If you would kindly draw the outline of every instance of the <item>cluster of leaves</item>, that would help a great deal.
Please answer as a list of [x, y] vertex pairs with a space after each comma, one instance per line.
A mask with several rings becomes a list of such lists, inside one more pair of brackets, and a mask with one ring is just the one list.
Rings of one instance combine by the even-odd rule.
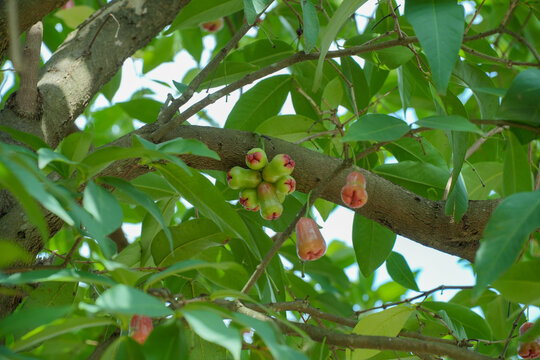
[[[263, 260], [275, 244], [265, 229], [283, 234], [309, 199], [299, 191], [285, 199], [283, 215], [272, 223], [244, 210], [236, 201], [239, 193], [228, 188], [224, 172], [189, 168], [179, 156], [188, 154], [220, 161], [220, 156], [198, 140], [180, 138], [156, 144], [134, 134], [129, 148], [108, 144], [135, 129], [134, 119], [152, 124], [162, 107], [147, 88], [135, 93], [128, 102], [112, 103], [122, 75], [118, 72], [100, 92], [110, 103], [105, 108], [86, 107], [84, 129], [66, 137], [54, 150], [38, 137], [2, 125], [1, 129], [23, 145], [0, 144], [0, 185], [14, 196], [43, 239], [44, 264], [34, 265], [28, 250], [6, 238], [1, 240], [0, 285], [3, 295], [25, 296], [17, 311], [0, 321], [1, 355], [25, 358], [84, 359], [101, 350], [105, 358], [211, 359], [215, 358], [340, 359], [417, 359], [421, 351], [391, 347], [391, 340], [377, 350], [374, 342], [348, 349], [336, 340], [354, 334], [394, 337], [421, 336], [424, 342], [474, 348], [478, 353], [493, 357], [517, 354], [518, 330], [527, 307], [540, 307], [540, 205], [540, 191], [534, 189], [540, 158], [540, 57], [540, 7], [534, 3], [514, 3], [510, 10], [504, 1], [478, 1], [470, 14], [454, 1], [407, 1], [404, 15], [394, 14], [395, 3], [381, 1], [369, 23], [360, 30], [354, 14], [365, 0], [324, 1], [208, 0], [190, 2], [164, 32], [133, 56], [143, 63], [143, 74], [172, 59], [182, 48], [199, 64], [168, 89], [178, 95], [184, 93], [203, 68], [203, 53], [218, 54], [245, 22], [257, 24], [196, 88], [224, 96], [244, 85], [262, 79], [240, 95], [223, 126], [278, 138], [336, 158], [345, 159], [428, 200], [445, 200], [445, 213], [455, 222], [464, 221], [470, 201], [503, 198], [486, 227], [474, 266], [478, 278], [475, 288], [464, 287], [448, 302], [433, 301], [432, 291], [422, 292], [415, 304], [404, 300], [409, 291], [421, 292], [404, 256], [392, 251], [397, 234], [357, 212], [352, 231], [353, 249], [340, 240], [329, 243], [326, 255], [314, 263], [300, 264], [292, 234], [267, 264]], [[73, 8], [60, 10], [44, 18], [44, 43], [53, 53], [75, 27], [104, 4], [93, 0], [76, 0]], [[156, 326], [143, 346], [126, 335], [132, 315], [152, 316]], [[141, 235], [125, 248], [119, 248], [110, 235], [124, 223], [141, 224]], [[153, 169], [140, 176], [110, 176], [110, 164], [138, 158], [135, 168]], [[227, 26], [212, 36], [202, 32], [198, 24], [225, 16]], [[392, 281], [376, 287], [374, 272], [385, 262]], [[325, 220], [337, 205], [317, 198], [314, 207]], [[60, 218], [64, 226], [52, 235], [43, 209]], [[262, 262], [267, 268], [251, 290], [244, 287]], [[360, 277], [351, 282], [344, 270], [357, 263]], [[316, 325], [325, 334], [318, 340], [314, 331], [303, 323]], [[214, 49], [205, 49], [205, 35], [215, 39]], [[287, 99], [291, 100], [294, 114], [282, 113]], [[207, 112], [200, 112], [198, 118], [216, 124]], [[527, 335], [535, 338], [540, 332], [539, 322]], [[88, 255], [77, 251], [85, 243]], [[438, 355], [451, 355], [442, 347]], [[6, 95], [18, 88], [16, 82]]]

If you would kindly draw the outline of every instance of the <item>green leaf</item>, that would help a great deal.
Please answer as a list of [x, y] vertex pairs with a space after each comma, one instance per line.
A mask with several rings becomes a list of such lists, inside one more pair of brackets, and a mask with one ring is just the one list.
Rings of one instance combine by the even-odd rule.
[[386, 267], [389, 274], [394, 281], [403, 286], [412, 290], [419, 291], [419, 289], [414, 276], [405, 258], [400, 254], [392, 251], [386, 260]]
[[301, 5], [302, 5], [303, 21], [304, 29], [303, 27], [304, 45], [304, 52], [307, 54], [315, 47], [317, 40], [319, 32], [319, 21], [316, 8], [309, 0], [302, 0]]
[[[242, 78], [247, 75], [259, 69], [259, 67], [246, 62], [224, 61], [202, 82], [197, 91], [205, 91], [209, 89], [224, 85], [227, 85]], [[191, 81], [185, 76], [183, 82], [188, 83]]]
[[251, 131], [255, 130], [260, 123], [269, 118], [278, 114], [284, 103], [290, 90], [291, 84], [291, 79], [290, 75], [279, 75], [262, 80], [252, 88], [242, 95], [231, 111], [225, 124], [225, 128], [245, 130]]
[[503, 193], [502, 195], [506, 197], [512, 194], [527, 191], [531, 191], [533, 188], [533, 180], [531, 172], [529, 168], [529, 158], [527, 152], [513, 133], [509, 131], [505, 132], [508, 139], [504, 154], [503, 171]]
[[253, 24], [257, 21], [258, 15], [259, 14], [263, 12], [267, 5], [267, 0], [244, 0], [244, 13], [248, 24]]
[[178, 262], [171, 266], [167, 269], [153, 275], [148, 278], [144, 286], [145, 291], [153, 284], [164, 279], [169, 276], [187, 271], [207, 268], [222, 269], [224, 270], [234, 268], [238, 268], [243, 269], [238, 263], [230, 262], [213, 263], [200, 260], [196, 259], [191, 259]]
[[199, 173], [193, 170], [191, 175], [186, 172], [181, 168], [173, 164], [166, 165], [155, 165], [158, 170], [179, 193], [205, 216], [212, 220], [225, 232], [244, 241], [253, 253], [258, 257], [258, 253], [251, 237], [245, 225], [240, 217], [233, 209], [230, 204], [226, 202], [222, 195], [211, 182]]
[[469, 132], [473, 132], [482, 135], [483, 133], [477, 126], [472, 123], [467, 119], [461, 116], [457, 115], [448, 115], [446, 116], [432, 116], [416, 121], [415, 124], [419, 126], [435, 129], [451, 130], [456, 131]]
[[507, 299], [512, 302], [536, 306], [540, 306], [540, 277], [537, 275], [540, 274], [540, 260], [533, 260], [518, 263], [513, 265], [506, 273], [497, 280], [493, 282], [492, 286], [499, 291]]
[[182, 313], [189, 324], [192, 330], [204, 339], [222, 346], [229, 350], [236, 360], [240, 359], [240, 354], [242, 347], [242, 339], [239, 330], [225, 325], [224, 320], [217, 313], [206, 310], [191, 309], [189, 305], [182, 308]]
[[464, 29], [464, 9], [453, 0], [408, 0], [406, 7], [406, 15], [407, 19], [412, 25], [429, 62], [435, 84], [439, 93], [445, 94], [452, 70], [458, 58], [459, 50], [461, 46]]
[[498, 279], [503, 273], [509, 269], [516, 260], [522, 248], [530, 233], [540, 227], [540, 190], [532, 192], [526, 192], [514, 194], [504, 199], [497, 207], [491, 216], [485, 229], [480, 246], [476, 254], [475, 265], [477, 276], [475, 291], [475, 296], [478, 297], [488, 284]]
[[[356, 102], [357, 110], [360, 111], [366, 107], [369, 103], [370, 98], [369, 87], [363, 70], [353, 58], [349, 57], [343, 57], [341, 60], [341, 66], [344, 76], [352, 83], [354, 91], [354, 98]], [[354, 107], [352, 103], [353, 92], [349, 86], [345, 86], [345, 89], [351, 102], [351, 107], [354, 113]]]
[[24, 263], [28, 263], [32, 261], [32, 257], [30, 253], [14, 241], [0, 239], [0, 254], [2, 254], [2, 257], [0, 257], [0, 269], [4, 268], [16, 262]]
[[476, 66], [462, 61], [458, 61], [454, 69], [454, 75], [466, 86], [470, 88], [479, 106], [481, 115], [483, 119], [493, 119], [499, 106], [499, 96], [480, 90], [483, 88], [493, 88], [494, 86], [492, 81], [483, 70]]
[[302, 115], [277, 115], [269, 118], [260, 123], [254, 130], [257, 133], [273, 136], [291, 142], [296, 142], [310, 135], [325, 131], [326, 130], [322, 123], [317, 123], [312, 119]]
[[130, 183], [120, 178], [108, 177], [103, 177], [99, 180], [121, 191], [138, 204], [145, 209], [153, 216], [160, 225], [170, 244], [170, 248], [171, 250], [173, 241], [172, 236], [159, 209], [152, 199], [145, 193], [139, 190]]
[[37, 150], [44, 147], [49, 148], [48, 144], [40, 138], [30, 133], [23, 132], [6, 126], [0, 125], [0, 131], [3, 131], [7, 133], [14, 139], [29, 146], [32, 150]]
[[84, 191], [83, 204], [84, 208], [92, 215], [97, 224], [100, 228], [100, 233], [107, 235], [114, 231], [122, 225], [123, 215], [121, 206], [114, 196], [100, 186], [96, 185], [93, 181], [89, 181]]
[[528, 69], [519, 73], [514, 79], [502, 101], [501, 106], [497, 114], [497, 118], [507, 120], [521, 121], [540, 125], [540, 95], [540, 70], [536, 69]]
[[450, 175], [448, 170], [435, 166], [429, 163], [424, 163], [412, 161], [403, 161], [396, 164], [385, 164], [377, 166], [373, 171], [377, 174], [397, 184], [402, 186], [415, 193], [430, 199], [442, 199], [447, 181]]
[[189, 350], [185, 333], [181, 325], [175, 320], [158, 326], [153, 329], [144, 344], [143, 347], [146, 360], [184, 360], [188, 358]]
[[273, 39], [272, 41], [265, 39], [261, 39], [248, 44], [232, 52], [227, 56], [226, 61], [242, 63], [248, 63], [259, 68], [265, 67], [275, 63], [295, 53], [294, 49], [292, 48], [290, 44], [283, 41]]
[[451, 185], [450, 187], [450, 191], [453, 191], [455, 185], [460, 175], [463, 164], [465, 160], [466, 153], [468, 148], [468, 133], [459, 131], [451, 131], [446, 135], [448, 135], [450, 144], [452, 149], [452, 164], [453, 164]]
[[352, 233], [352, 240], [357, 262], [362, 273], [365, 277], [369, 277], [387, 258], [393, 247], [397, 236], [392, 231], [373, 221], [355, 213], [353, 222]]
[[[352, 332], [354, 334], [363, 335], [382, 336], [393, 337], [397, 336], [404, 326], [407, 320], [415, 310], [407, 305], [400, 305], [382, 311], [380, 312], [368, 315], [360, 319]], [[380, 352], [380, 350], [368, 349], [357, 349], [353, 351], [351, 356], [350, 350], [347, 350], [347, 358], [353, 360], [361, 360], [368, 359]]]
[[145, 360], [144, 356], [141, 350], [141, 346], [132, 338], [124, 335], [117, 338], [106, 350], [100, 359], [104, 360], [128, 359], [133, 360]]
[[190, 154], [199, 156], [208, 157], [216, 160], [220, 160], [219, 155], [214, 151], [209, 149], [207, 145], [200, 141], [196, 139], [190, 139], [177, 138], [157, 145], [157, 149], [166, 153], [171, 154]]
[[485, 319], [470, 309], [462, 305], [435, 301], [426, 301], [422, 303], [422, 307], [437, 313], [441, 310], [444, 310], [455, 326], [462, 326], [469, 338], [492, 340], [492, 332]]
[[339, 6], [332, 16], [322, 36], [321, 47], [313, 84], [313, 91], [316, 92], [320, 86], [322, 77], [324, 60], [329, 49], [336, 36], [342, 27], [350, 18], [353, 13], [362, 5], [367, 1], [365, 0], [344, 0]]
[[156, 298], [132, 287], [123, 284], [119, 284], [103, 292], [96, 301], [95, 304], [98, 309], [109, 313], [129, 315], [143, 315], [151, 317], [166, 316], [174, 314], [173, 311], [166, 307], [166, 305]]
[[462, 217], [466, 213], [468, 206], [468, 195], [466, 187], [462, 176], [459, 176], [455, 186], [451, 191], [446, 201], [445, 206], [445, 215], [451, 216], [455, 219], [456, 223], [459, 223]]
[[80, 24], [88, 18], [95, 10], [91, 7], [84, 5], [79, 5], [66, 9], [60, 9], [53, 14], [58, 18], [62, 20], [67, 26], [73, 29], [77, 28]]
[[479, 162], [472, 165], [474, 169], [469, 165], [464, 165], [462, 172], [468, 192], [470, 200], [484, 200], [488, 198], [489, 194], [493, 191], [502, 196], [502, 186], [503, 164], [499, 162], [491, 161], [487, 162]]
[[85, 328], [105, 326], [114, 326], [115, 322], [109, 318], [90, 318], [79, 317], [60, 320], [60, 324], [59, 324], [42, 327], [39, 332], [35, 333], [16, 342], [11, 347], [11, 349], [18, 352], [27, 350], [45, 341], [63, 334], [74, 332]]
[[447, 166], [446, 162], [440, 152], [424, 137], [419, 137], [418, 139], [406, 138], [402, 138], [385, 145], [385, 149], [391, 152], [399, 162], [408, 161], [414, 161], [424, 163], [429, 163], [440, 168], [446, 168]]
[[0, 276], [0, 283], [8, 285], [18, 285], [30, 283], [49, 282], [53, 281], [58, 282], [83, 282], [89, 284], [95, 284], [107, 286], [112, 286], [116, 284], [114, 281], [109, 278], [102, 275], [71, 269], [66, 269], [58, 270], [49, 269], [45, 270], [39, 270], [13, 274], [9, 276]]
[[162, 103], [152, 99], [148, 98], [135, 98], [137, 99], [132, 99], [126, 102], [121, 102], [117, 103], [131, 118], [136, 119], [142, 122], [147, 123], [151, 123], [155, 121], [161, 108]]
[[185, 6], [175, 19], [166, 33], [171, 33], [178, 29], [183, 29], [193, 27], [197, 27], [202, 23], [214, 20], [222, 17], [227, 16], [239, 11], [243, 8], [243, 0], [205, 0], [204, 2], [200, 1], [191, 2]]
[[202, 251], [209, 247], [220, 246], [226, 241], [227, 235], [223, 233], [215, 223], [204, 218], [185, 221], [174, 227], [169, 228], [172, 235], [172, 252], [164, 233], [159, 233], [152, 242], [151, 251], [155, 264], [160, 267], [167, 267], [179, 261], [185, 260], [195, 256]]
[[368, 114], [363, 116], [362, 116], [355, 122], [350, 127], [343, 138], [343, 142], [372, 140], [375, 141], [390, 141], [399, 139], [410, 130], [406, 122], [400, 119], [388, 115], [380, 114]]
[[16, 312], [10, 314], [0, 320], [0, 338], [11, 333], [16, 338], [18, 338], [25, 333], [33, 329], [51, 322], [67, 315], [72, 310], [71, 306], [51, 306], [46, 308], [46, 312], [43, 307], [27, 309], [23, 308]]

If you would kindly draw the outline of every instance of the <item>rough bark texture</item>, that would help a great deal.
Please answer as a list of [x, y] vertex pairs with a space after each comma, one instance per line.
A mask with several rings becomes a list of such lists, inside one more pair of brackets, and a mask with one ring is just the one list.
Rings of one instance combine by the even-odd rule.
[[[17, 0], [19, 24], [19, 34], [25, 31], [49, 13], [63, 5], [68, 0]], [[3, 62], [4, 58], [6, 55], [9, 43], [8, 26], [8, 18], [6, 10], [6, 0], [0, 0], [0, 62]]]

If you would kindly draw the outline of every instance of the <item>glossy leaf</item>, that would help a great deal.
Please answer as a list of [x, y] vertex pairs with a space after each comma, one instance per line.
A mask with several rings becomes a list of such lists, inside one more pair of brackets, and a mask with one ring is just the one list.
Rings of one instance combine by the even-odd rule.
[[446, 89], [454, 66], [457, 60], [464, 30], [464, 9], [453, 0], [407, 0], [406, 7], [406, 15], [407, 19], [412, 25], [429, 62], [435, 84], [439, 93], [446, 94]]
[[151, 332], [143, 346], [144, 354], [146, 360], [183, 360], [188, 359], [189, 350], [185, 332], [181, 325], [176, 321], [170, 321], [170, 322], [156, 326]]
[[256, 22], [258, 14], [263, 12], [267, 5], [268, 5], [268, 1], [266, 0], [244, 0], [244, 11], [248, 24], [253, 24]]
[[454, 75], [465, 85], [470, 88], [479, 106], [482, 118], [487, 119], [493, 119], [499, 106], [499, 96], [480, 90], [483, 88], [493, 88], [494, 85], [491, 79], [479, 68], [466, 62], [458, 61], [454, 69]]
[[309, 53], [313, 49], [316, 44], [319, 32], [319, 20], [317, 15], [317, 11], [314, 5], [308, 0], [304, 0], [301, 2], [302, 8], [304, 30], [303, 28], [304, 46], [304, 52]]
[[290, 142], [295, 142], [305, 138], [310, 135], [317, 134], [315, 133], [326, 131], [326, 128], [321, 123], [317, 123], [312, 119], [302, 115], [277, 115], [269, 118], [259, 124], [254, 131], [258, 133], [277, 137]]
[[390, 254], [396, 239], [396, 235], [392, 231], [377, 223], [358, 214], [355, 214], [353, 223], [352, 234], [352, 240], [357, 262], [362, 273], [365, 277], [369, 277], [387, 258]]
[[210, 21], [226, 16], [230, 15], [242, 9], [243, 5], [243, 0], [208, 0], [203, 2], [196, 1], [190, 3], [183, 8], [171, 25], [168, 31], [170, 33], [177, 29], [181, 29], [193, 27], [197, 27], [202, 23]]
[[534, 260], [532, 261], [526, 261], [515, 264], [497, 280], [493, 282], [493, 287], [499, 291], [507, 299], [513, 302], [524, 304], [529, 304], [537, 306], [540, 306], [540, 277], [537, 275], [540, 274], [540, 260]]
[[245, 93], [232, 109], [225, 124], [226, 128], [245, 130], [249, 130], [253, 131], [263, 121], [278, 114], [282, 107], [289, 92], [291, 84], [291, 79], [289, 75], [279, 75], [261, 81]]
[[462, 177], [460, 175], [457, 180], [456, 184], [450, 192], [446, 201], [445, 208], [445, 214], [453, 217], [458, 224], [462, 217], [466, 212], [468, 208], [468, 193], [464, 182]]
[[527, 191], [531, 191], [533, 188], [533, 182], [532, 175], [529, 169], [529, 159], [526, 151], [513, 133], [507, 132], [508, 139], [507, 142], [503, 165], [503, 196], [508, 196], [512, 194]]
[[480, 134], [484, 134], [477, 126], [470, 122], [465, 118], [461, 116], [457, 115], [448, 115], [446, 116], [433, 116], [421, 119], [415, 122], [415, 124], [421, 126], [434, 129], [438, 129], [458, 131], [469, 132], [474, 132]]
[[388, 115], [380, 114], [369, 114], [360, 117], [357, 121], [353, 123], [343, 138], [343, 142], [372, 140], [375, 141], [390, 141], [399, 139], [410, 130], [406, 122], [400, 119]]
[[48, 269], [46, 270], [38, 270], [21, 273], [16, 273], [9, 276], [0, 276], [0, 283], [8, 285], [17, 285], [29, 283], [48, 282], [53, 281], [76, 282], [82, 282], [90, 284], [96, 284], [108, 286], [112, 286], [116, 284], [113, 280], [105, 276], [91, 273], [72, 269], [68, 269], [56, 270]]
[[412, 290], [419, 291], [419, 289], [414, 276], [404, 257], [400, 254], [392, 251], [386, 260], [386, 267], [389, 274], [394, 281], [403, 286]]
[[540, 226], [540, 191], [518, 193], [505, 198], [494, 211], [484, 231], [480, 247], [476, 254], [475, 265], [477, 276], [475, 294], [477, 298], [487, 285], [498, 279], [503, 273], [509, 269], [516, 260], [524, 243], [528, 238], [529, 234]]
[[538, 100], [540, 97], [540, 70], [531, 68], [519, 73], [513, 81], [502, 101], [500, 109], [497, 114], [497, 118], [526, 122], [540, 125], [540, 103]]
[[120, 284], [113, 287], [103, 292], [95, 302], [96, 307], [100, 310], [110, 313], [128, 315], [143, 315], [151, 317], [166, 316], [171, 315], [175, 312], [166, 307], [166, 305], [157, 298], [147, 294], [139, 290], [129, 286]]
[[[401, 305], [387, 309], [380, 312], [368, 315], [360, 319], [354, 328], [352, 333], [360, 335], [385, 336], [393, 337], [397, 335], [404, 326], [407, 320], [415, 310], [409, 306]], [[366, 349], [358, 349], [353, 351], [351, 355], [349, 349], [347, 352], [347, 358], [353, 360], [362, 360], [370, 358], [380, 352], [380, 350]]]
[[[100, 235], [101, 234], [107, 235], [114, 231], [121, 226], [123, 218], [122, 210], [118, 202], [114, 196], [101, 187], [90, 181], [84, 190], [83, 205], [86, 210], [92, 215], [96, 224], [94, 227], [98, 226]], [[92, 231], [97, 231], [95, 228], [88, 230]]]
[[30, 330], [46, 324], [65, 316], [71, 311], [71, 306], [58, 306], [54, 307], [52, 306], [47, 308], [47, 311], [43, 311], [43, 308], [21, 309], [20, 311], [11, 314], [0, 320], [0, 338], [8, 334], [12, 334], [15, 338], [19, 338], [22, 335]]

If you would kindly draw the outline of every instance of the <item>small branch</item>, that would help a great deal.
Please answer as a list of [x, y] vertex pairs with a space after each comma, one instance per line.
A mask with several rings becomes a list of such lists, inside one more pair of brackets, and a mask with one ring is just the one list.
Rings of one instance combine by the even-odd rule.
[[540, 63], [540, 55], [534, 46], [531, 45], [524, 37], [519, 34], [515, 33], [512, 31], [506, 28], [502, 28], [502, 31], [507, 34], [513, 37], [526, 46], [534, 56], [538, 63]]
[[506, 340], [505, 345], [499, 357], [499, 359], [503, 360], [505, 359], [505, 355], [509, 345], [511, 338], [512, 340], [513, 334], [514, 332], [517, 327], [517, 326], [522, 315], [526, 308], [524, 307], [519, 313], [515, 320], [514, 320], [512, 328]]
[[23, 57], [19, 68], [20, 86], [16, 94], [15, 102], [17, 112], [22, 116], [28, 118], [38, 118], [39, 108], [39, 95], [37, 85], [38, 81], [40, 60], [40, 54], [43, 32], [43, 25], [40, 20], [27, 31], [25, 46], [23, 52]]
[[342, 161], [340, 165], [335, 168], [326, 178], [322, 180], [312, 192], [308, 202], [303, 206], [294, 219], [289, 225], [286, 230], [277, 237], [272, 247], [265, 256], [261, 262], [257, 267], [241, 291], [247, 294], [255, 284], [261, 275], [262, 275], [269, 263], [282, 245], [289, 237], [292, 233], [295, 226], [298, 221], [313, 204], [316, 199], [322, 192], [333, 178], [349, 165], [347, 161]]
[[502, 120], [477, 119], [473, 119], [469, 121], [476, 124], [483, 124], [497, 126], [501, 127], [505, 126], [522, 128], [523, 129], [534, 132], [535, 133], [540, 134], [540, 126], [537, 126], [529, 125], [514, 121]]
[[13, 66], [19, 73], [23, 67], [22, 61], [23, 57], [21, 47], [19, 40], [19, 17], [17, 5], [17, 0], [7, 0], [7, 6], [9, 41], [9, 55], [13, 64]]
[[476, 19], [477, 15], [479, 14], [480, 10], [484, 4], [485, 0], [482, 0], [481, 4], [478, 6], [471, 20], [467, 26], [464, 32], [464, 35], [466, 35], [473, 24], [475, 19]]
[[479, 57], [499, 63], [504, 64], [508, 67], [517, 66], [539, 67], [540, 69], [540, 63], [525, 62], [511, 61], [513, 60], [503, 59], [484, 54], [466, 46], [467, 45], [462, 45], [460, 48], [466, 52]]

